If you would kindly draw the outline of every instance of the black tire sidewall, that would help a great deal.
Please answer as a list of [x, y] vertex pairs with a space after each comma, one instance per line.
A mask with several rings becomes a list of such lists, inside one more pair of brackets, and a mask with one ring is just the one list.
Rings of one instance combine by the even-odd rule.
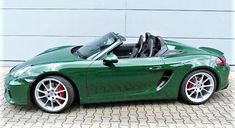
[[[34, 101], [37, 106], [38, 107], [44, 111], [51, 113], [58, 113], [62, 112], [70, 106], [73, 102], [75, 96], [74, 91], [74, 90], [73, 86], [70, 84], [71, 83], [64, 78], [59, 76], [48, 76], [46, 77], [45, 77], [38, 81], [35, 85], [32, 94], [33, 92], [32, 96], [33, 94]], [[57, 111], [51, 111], [44, 108], [38, 103], [35, 97], [35, 89], [36, 85], [42, 80], [47, 78], [50, 78], [55, 79], [59, 81], [64, 85], [68, 92], [68, 101], [66, 105], [61, 109]]]
[[[180, 98], [185, 102], [189, 104], [198, 105], [204, 103], [209, 100], [214, 93], [216, 89], [217, 85], [217, 81], [214, 74], [211, 72], [207, 70], [201, 69], [200, 70], [196, 70], [189, 73], [184, 79], [180, 88]], [[185, 90], [187, 81], [195, 74], [197, 73], [206, 73], [208, 74], [213, 78], [214, 82], [214, 89], [211, 95], [205, 100], [201, 102], [194, 102], [189, 99], [186, 95]]]

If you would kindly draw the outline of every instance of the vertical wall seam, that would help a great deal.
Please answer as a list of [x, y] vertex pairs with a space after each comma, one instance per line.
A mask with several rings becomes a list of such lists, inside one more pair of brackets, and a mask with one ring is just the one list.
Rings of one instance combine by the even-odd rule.
[[124, 29], [125, 34], [123, 35], [127, 36], [126, 33], [127, 27], [126, 29], [127, 25], [127, 21], [126, 23], [127, 19], [127, 0], [125, 0], [125, 31]]

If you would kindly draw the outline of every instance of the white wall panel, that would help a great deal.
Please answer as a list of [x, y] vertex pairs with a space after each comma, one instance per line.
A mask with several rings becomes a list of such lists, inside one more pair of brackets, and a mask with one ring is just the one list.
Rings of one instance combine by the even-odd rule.
[[215, 11], [221, 10], [234, 11], [235, 9], [233, 6], [234, 6], [234, 0], [127, 0], [127, 8], [134, 9], [162, 9], [181, 10], [217, 10]]
[[117, 0], [113, 1], [109, 0], [27, 0], [3, 0], [0, 4], [0, 26], [2, 25], [0, 33], [0, 60], [26, 60], [51, 47], [74, 44], [79, 45], [111, 31], [117, 32], [128, 37], [128, 40], [136, 42], [139, 35], [148, 31], [156, 35], [160, 35], [166, 37], [171, 37], [172, 40], [180, 41], [189, 45], [196, 46], [206, 46], [216, 48], [224, 52], [230, 63], [235, 64], [235, 16], [235, 0]]
[[50, 1], [42, 0], [23, 0], [25, 1], [19, 0], [4, 0], [3, 5], [4, 3], [4, 8], [56, 8], [60, 8], [65, 9], [63, 8], [92, 9], [125, 9], [125, 1], [126, 3], [126, 9], [161, 9], [182, 10], [225, 10], [230, 11], [235, 10], [233, 7], [234, 5], [234, 1], [232, 0], [146, 0], [117, 0], [113, 1], [109, 0], [48, 0]]
[[17, 37], [11, 36], [9, 37], [0, 37], [4, 42], [0, 47], [2, 46], [3, 48], [1, 49], [3, 49], [0, 53], [1, 54], [0, 59], [1, 60], [25, 60], [29, 59], [38, 54], [50, 48], [67, 45], [79, 45], [87, 43], [90, 41], [91, 41], [98, 37], [37, 37], [19, 36]]
[[[122, 11], [84, 11], [78, 10], [74, 11], [56, 10], [35, 10], [31, 11], [13, 10], [5, 10], [4, 13], [4, 35], [68, 35], [91, 36], [98, 36], [110, 31], [113, 31], [121, 33], [125, 33], [125, 13]], [[199, 12], [183, 12], [179, 11], [173, 12], [139, 11], [128, 11], [126, 17], [126, 36], [136, 36], [146, 31], [150, 31], [159, 35], [171, 37], [181, 37], [224, 38], [234, 38], [234, 35], [232, 33], [232, 16], [234, 12], [207, 12], [203, 13]]]
[[9, 10], [4, 10], [3, 14], [4, 30], [3, 28], [4, 35], [69, 35], [90, 36], [94, 36], [101, 35], [108, 32], [113, 31], [121, 33], [124, 33], [125, 29], [125, 16], [124, 12], [118, 11], [95, 11], [67, 10]]
[[142, 33], [147, 31], [155, 33], [157, 35], [161, 35], [167, 37], [186, 37], [217, 38], [233, 38], [235, 37], [232, 33], [232, 26], [233, 22], [232, 20], [232, 16], [235, 12], [203, 12], [205, 13], [199, 12], [186, 12], [178, 11], [170, 12], [164, 11], [166, 12], [148, 11], [149, 12], [143, 11], [128, 11], [127, 13], [126, 30], [126, 35], [130, 36], [134, 36], [142, 34]]
[[89, 8], [94, 9], [92, 8], [99, 9], [107, 9], [120, 8], [124, 8], [125, 6], [125, 0], [114, 0], [116, 1], [108, 0], [4, 0], [4, 8]]

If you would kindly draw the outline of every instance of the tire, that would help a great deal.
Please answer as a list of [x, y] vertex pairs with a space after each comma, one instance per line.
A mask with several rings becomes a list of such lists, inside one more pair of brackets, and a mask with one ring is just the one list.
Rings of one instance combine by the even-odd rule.
[[44, 111], [52, 113], [58, 113], [63, 111], [69, 107], [73, 102], [75, 95], [73, 87], [70, 83], [70, 82], [65, 79], [65, 78], [58, 76], [49, 76], [42, 79], [38, 82], [37, 83], [33, 90], [33, 97], [35, 102], [38, 107]]
[[201, 104], [205, 102], [214, 94], [217, 84], [217, 82], [214, 74], [207, 70], [204, 70], [200, 69], [202, 70], [197, 70], [190, 73], [185, 77], [180, 88], [180, 96], [183, 101], [189, 104], [197, 105]]

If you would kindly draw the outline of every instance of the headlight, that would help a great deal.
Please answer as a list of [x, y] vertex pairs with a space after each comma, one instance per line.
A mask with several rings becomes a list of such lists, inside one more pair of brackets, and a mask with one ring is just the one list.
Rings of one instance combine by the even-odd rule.
[[31, 66], [28, 66], [24, 67], [10, 74], [14, 77], [17, 77], [21, 75], [27, 71], [31, 68]]

